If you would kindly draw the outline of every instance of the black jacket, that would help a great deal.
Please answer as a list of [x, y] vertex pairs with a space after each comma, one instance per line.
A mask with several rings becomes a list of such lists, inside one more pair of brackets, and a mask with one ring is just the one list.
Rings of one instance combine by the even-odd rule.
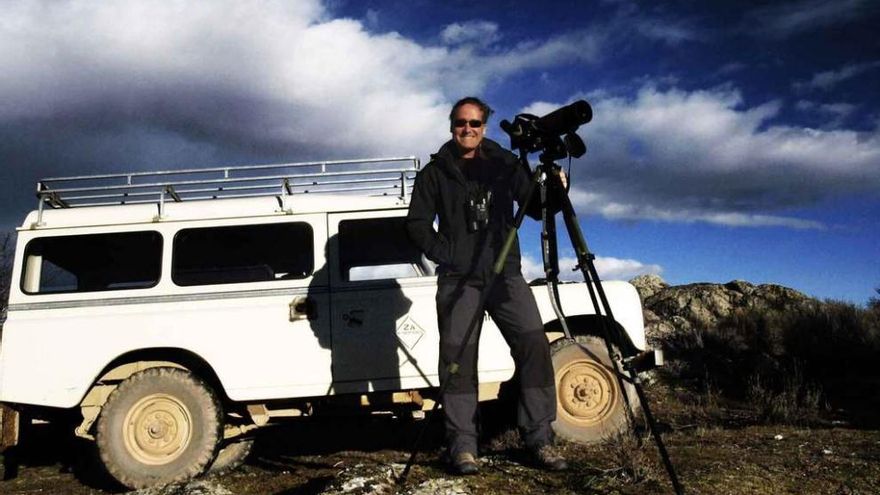
[[[456, 144], [450, 141], [443, 145], [416, 177], [406, 223], [408, 233], [413, 242], [433, 261], [439, 264], [438, 271], [441, 281], [456, 281], [464, 277], [470, 281], [479, 282], [487, 280], [495, 260], [501, 249], [507, 233], [514, 223], [513, 201], [524, 203], [531, 178], [515, 155], [489, 139], [483, 139], [478, 152], [479, 163], [472, 163], [478, 170], [468, 178], [463, 168], [466, 161], [460, 158]], [[492, 192], [489, 226], [476, 232], [469, 232], [465, 210], [469, 194], [477, 182]], [[519, 242], [517, 238], [508, 254], [503, 272], [504, 276], [521, 274]], [[540, 204], [539, 191], [536, 187], [527, 214], [540, 220]], [[439, 232], [432, 227], [435, 216], [439, 217]]]

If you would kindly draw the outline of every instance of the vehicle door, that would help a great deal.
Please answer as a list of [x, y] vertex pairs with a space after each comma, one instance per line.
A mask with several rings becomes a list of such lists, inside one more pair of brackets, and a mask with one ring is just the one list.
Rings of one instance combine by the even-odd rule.
[[[434, 274], [434, 265], [423, 256], [407, 237], [404, 224], [406, 209], [328, 214], [329, 254], [333, 266], [330, 272], [332, 317], [331, 322], [334, 390], [339, 393], [423, 388], [439, 384], [437, 374], [439, 343], [435, 298], [437, 278]], [[510, 377], [512, 366], [508, 348], [494, 324], [487, 322], [481, 338], [480, 381], [500, 381]]]
[[191, 295], [186, 311], [175, 311], [175, 316], [189, 322], [191, 333], [200, 335], [198, 347], [210, 355], [204, 356], [214, 366], [229, 396], [237, 400], [325, 395], [331, 390], [331, 359], [328, 278], [326, 259], [326, 213], [268, 218], [263, 220], [212, 222], [207, 225], [181, 230], [175, 234], [172, 273], [173, 282]]

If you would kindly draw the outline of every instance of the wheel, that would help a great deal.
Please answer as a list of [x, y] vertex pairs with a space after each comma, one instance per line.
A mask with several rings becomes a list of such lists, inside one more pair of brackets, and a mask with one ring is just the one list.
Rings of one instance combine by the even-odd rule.
[[214, 461], [208, 469], [208, 473], [218, 474], [234, 470], [242, 465], [252, 450], [254, 442], [254, 438], [248, 438], [227, 444], [221, 448]]
[[[604, 342], [597, 337], [578, 336], [575, 343], [564, 339], [554, 342], [551, 346], [552, 361], [554, 370], [557, 396], [557, 418], [551, 426], [557, 435], [570, 441], [585, 444], [600, 442], [608, 436], [628, 428], [627, 406]], [[624, 381], [629, 402], [634, 406], [637, 399], [633, 385]]]
[[109, 474], [124, 485], [133, 488], [140, 488], [187, 479], [202, 474], [213, 459], [216, 447], [222, 435], [222, 413], [218, 400], [210, 388], [201, 380], [187, 371], [174, 368], [151, 368], [133, 375], [121, 383], [111, 394], [98, 419], [96, 441], [100, 457]]

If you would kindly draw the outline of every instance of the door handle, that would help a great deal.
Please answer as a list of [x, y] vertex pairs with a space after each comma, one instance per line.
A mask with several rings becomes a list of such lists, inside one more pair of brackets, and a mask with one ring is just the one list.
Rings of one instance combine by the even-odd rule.
[[289, 321], [308, 320], [314, 320], [318, 318], [317, 305], [312, 297], [300, 295], [301, 296], [295, 296], [289, 305]]

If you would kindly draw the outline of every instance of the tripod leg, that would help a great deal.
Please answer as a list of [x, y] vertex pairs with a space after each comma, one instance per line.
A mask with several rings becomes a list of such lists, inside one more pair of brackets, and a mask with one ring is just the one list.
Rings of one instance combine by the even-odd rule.
[[549, 210], [547, 206], [547, 193], [546, 184], [542, 182], [541, 187], [542, 221], [542, 230], [541, 234], [542, 250], [546, 285], [550, 302], [553, 309], [562, 328], [564, 336], [568, 341], [573, 338], [561, 306], [558, 288], [558, 279], [559, 269], [557, 235], [555, 217]]
[[636, 376], [634, 371], [630, 369], [630, 374], [634, 380], [635, 389], [640, 401], [643, 406], [643, 410], [651, 432], [656, 444], [665, 468], [667, 472], [676, 494], [681, 495], [684, 493], [683, 488], [677, 476], [676, 472], [661, 436], [656, 426], [656, 422], [648, 405], [648, 401], [643, 389]]
[[[583, 274], [596, 312], [601, 315], [600, 308], [596, 303], [597, 294], [607, 317], [615, 322], [611, 308], [594, 264], [594, 257], [588, 248], [569, 197], [567, 193], [560, 194], [563, 217], [575, 252], [578, 259], [579, 267]], [[628, 371], [649, 427], [671, 482], [677, 495], [683, 495], [683, 490], [656, 424], [654, 417], [649, 407], [649, 403], [635, 371], [631, 367]], [[625, 354], [629, 354], [635, 348], [627, 337], [627, 342], [623, 342], [624, 333], [616, 332], [618, 346]], [[612, 353], [611, 333], [608, 328], [606, 320], [602, 318], [602, 327], [608, 352]], [[617, 361], [613, 360], [618, 377], [624, 376], [620, 373]], [[621, 346], [626, 343], [626, 350]], [[595, 284], [595, 295], [592, 291]], [[553, 178], [558, 181], [558, 176]], [[621, 390], [623, 386], [621, 381]]]

